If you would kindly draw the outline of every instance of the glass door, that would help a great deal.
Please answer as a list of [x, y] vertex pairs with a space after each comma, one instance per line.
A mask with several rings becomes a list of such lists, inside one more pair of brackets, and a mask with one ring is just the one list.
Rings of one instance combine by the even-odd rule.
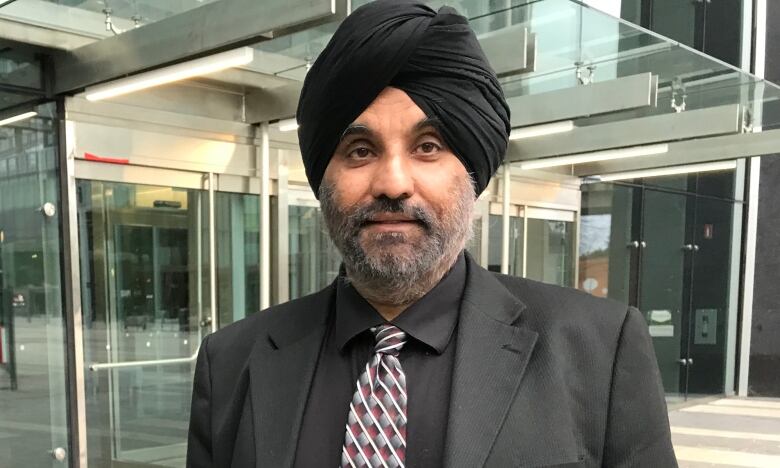
[[31, 119], [0, 127], [0, 467], [62, 467], [68, 465], [67, 394], [65, 360], [65, 317], [61, 284], [61, 220], [57, 142], [57, 122], [53, 103], [36, 107], [38, 115]]
[[686, 226], [688, 197], [680, 194], [650, 190], [643, 190], [641, 238], [634, 241], [641, 250], [639, 266], [638, 307], [646, 316], [666, 394], [674, 396], [684, 396], [687, 364], [685, 352], [687, 345], [687, 330], [683, 326], [683, 316], [687, 308], [684, 298], [683, 284], [686, 255], [684, 248], [687, 239]]
[[310, 192], [298, 192], [290, 191], [290, 204], [288, 208], [289, 250], [289, 299], [295, 299], [322, 289], [335, 279], [338, 275], [341, 262], [341, 256], [329, 238], [319, 203]]
[[525, 277], [535, 280], [557, 285], [571, 287], [575, 286], [575, 253], [576, 249], [575, 238], [575, 212], [533, 207], [526, 207], [525, 214], [527, 218], [525, 248], [526, 255], [525, 262]]
[[725, 371], [726, 337], [730, 292], [733, 202], [709, 198], [697, 197], [692, 222], [693, 228], [689, 233], [690, 242], [686, 243], [685, 250], [689, 258], [688, 297], [688, 309], [683, 326], [687, 329], [688, 335], [687, 347], [682, 357], [686, 360], [686, 394], [700, 395], [721, 393], [724, 387]]
[[[212, 331], [209, 271], [209, 193], [201, 187], [179, 187], [96, 180], [77, 180], [82, 300], [83, 304], [89, 460], [93, 466], [116, 466], [123, 463], [134, 466], [184, 466], [192, 377], [197, 349], [204, 334]], [[188, 179], [204, 180], [199, 174]]]

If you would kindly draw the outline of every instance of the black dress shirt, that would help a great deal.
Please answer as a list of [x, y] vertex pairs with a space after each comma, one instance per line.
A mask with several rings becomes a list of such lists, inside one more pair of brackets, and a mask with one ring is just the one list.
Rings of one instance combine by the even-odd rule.
[[[455, 347], [455, 330], [457, 326], [461, 299], [466, 281], [466, 262], [462, 253], [451, 269], [431, 291], [390, 322], [407, 333], [407, 342], [399, 354], [399, 359], [406, 376], [407, 386], [407, 438], [406, 467], [433, 467], [442, 466], [447, 425]], [[358, 377], [373, 353], [374, 341], [370, 328], [386, 322], [381, 316], [342, 276], [338, 279], [335, 304], [335, 310], [331, 312], [328, 327], [319, 358], [304, 414], [296, 451], [295, 467], [338, 467], [340, 463], [350, 402], [354, 393]]]

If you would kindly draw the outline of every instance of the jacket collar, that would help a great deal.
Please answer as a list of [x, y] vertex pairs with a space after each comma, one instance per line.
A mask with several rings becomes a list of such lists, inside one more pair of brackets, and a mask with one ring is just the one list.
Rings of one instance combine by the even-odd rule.
[[481, 267], [468, 255], [468, 272], [457, 335], [457, 346], [453, 371], [452, 385], [445, 451], [444, 467], [479, 467], [484, 465], [517, 392], [537, 339], [538, 333], [519, 325], [525, 304], [507, 290], [493, 274]]
[[[536, 341], [537, 333], [518, 325], [526, 305], [507, 290], [492, 273], [482, 268], [466, 253], [467, 276], [459, 318], [446, 442], [444, 467], [471, 467], [484, 465], [515, 395]], [[258, 338], [250, 358], [250, 383], [257, 466], [292, 466], [303, 414], [326, 329], [327, 319], [335, 298], [335, 283], [320, 292], [296, 302], [296, 307], [284, 307], [268, 320], [267, 334]]]

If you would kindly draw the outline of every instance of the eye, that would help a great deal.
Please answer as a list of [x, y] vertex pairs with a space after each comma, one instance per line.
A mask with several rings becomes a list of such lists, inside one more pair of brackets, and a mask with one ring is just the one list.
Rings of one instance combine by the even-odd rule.
[[371, 155], [371, 150], [366, 147], [358, 147], [353, 149], [347, 153], [347, 157], [351, 159], [365, 159]]
[[424, 142], [417, 147], [417, 151], [425, 155], [429, 155], [434, 154], [442, 149], [441, 146], [434, 142]]

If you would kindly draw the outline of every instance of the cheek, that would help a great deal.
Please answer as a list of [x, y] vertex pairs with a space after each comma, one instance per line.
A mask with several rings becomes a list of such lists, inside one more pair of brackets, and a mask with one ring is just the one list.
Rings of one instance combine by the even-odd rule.
[[465, 186], [469, 185], [467, 172], [461, 163], [453, 156], [455, 163], [450, 162], [435, 168], [428, 168], [428, 170], [421, 171], [416, 183], [417, 187], [417, 191], [420, 196], [437, 214], [440, 218], [445, 214], [450, 212], [453, 206], [458, 200]]
[[365, 197], [368, 190], [367, 177], [359, 171], [329, 166], [325, 173], [323, 180], [333, 185], [335, 189], [336, 199], [339, 205], [343, 207], [355, 205]]

